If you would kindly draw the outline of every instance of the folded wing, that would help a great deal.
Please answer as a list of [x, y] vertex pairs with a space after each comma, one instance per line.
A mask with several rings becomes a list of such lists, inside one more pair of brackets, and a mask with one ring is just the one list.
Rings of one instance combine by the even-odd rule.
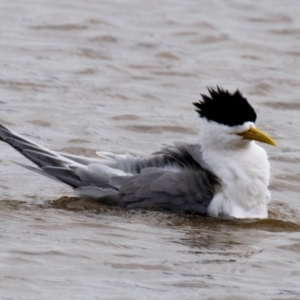
[[116, 205], [129, 208], [155, 208], [172, 209], [205, 213], [218, 185], [218, 180], [211, 172], [206, 169], [205, 163], [202, 158], [200, 145], [182, 144], [167, 147], [147, 158], [130, 155], [117, 155], [105, 152], [98, 152], [99, 159], [82, 157], [53, 151], [38, 145], [20, 136], [4, 126], [0, 124], [0, 139], [10, 145], [34, 163], [38, 168], [26, 165], [21, 165], [30, 170], [71, 186], [79, 196], [94, 199], [107, 204]]

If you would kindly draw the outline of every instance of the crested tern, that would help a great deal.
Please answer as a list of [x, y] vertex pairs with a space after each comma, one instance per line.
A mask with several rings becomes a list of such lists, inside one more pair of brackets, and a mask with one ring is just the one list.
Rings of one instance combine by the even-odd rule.
[[268, 188], [270, 177], [270, 166], [266, 151], [254, 142], [257, 141], [276, 146], [275, 140], [255, 127], [256, 115], [255, 111], [238, 89], [232, 93], [217, 86], [216, 90], [208, 87], [208, 95], [201, 94], [202, 99], [194, 104], [201, 120], [201, 128], [199, 144], [176, 143], [172, 146], [166, 147], [146, 158], [127, 154], [121, 155], [105, 152], [97, 152], [99, 159], [82, 157], [69, 154], [52, 151], [26, 139], [0, 124], [0, 140], [7, 143], [34, 163], [38, 168], [27, 165], [21, 164], [25, 168], [66, 184], [73, 188], [76, 194], [81, 197], [96, 200], [108, 205], [115, 205], [126, 208], [137, 208], [178, 210], [190, 212], [196, 212], [212, 216], [225, 216], [239, 218], [266, 218], [268, 214], [267, 206], [271, 198]]

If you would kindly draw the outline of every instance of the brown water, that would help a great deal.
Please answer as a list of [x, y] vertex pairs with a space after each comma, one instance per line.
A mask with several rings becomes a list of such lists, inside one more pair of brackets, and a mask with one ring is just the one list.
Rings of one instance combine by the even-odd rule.
[[258, 221], [224, 220], [174, 213], [120, 210], [73, 198], [71, 189], [22, 169], [10, 161], [25, 162], [24, 158], [6, 145], [1, 144], [0, 189], [0, 299], [7, 299], [215, 299], [300, 299], [300, 144], [299, 140], [300, 36], [300, 5], [298, 1], [216, 1], [168, 1], [128, 0], [111, 2], [67, 0], [53, 1], [12, 1], [2, 0], [0, 4], [0, 52], [1, 122], [39, 143], [55, 150], [92, 156], [96, 150], [139, 153], [150, 153], [160, 148], [161, 144], [183, 140], [189, 142], [197, 142], [199, 126], [198, 118], [191, 105], [207, 87], [219, 85], [232, 90], [238, 87], [255, 107], [259, 115], [258, 126], [277, 140], [279, 148], [267, 147], [272, 167], [270, 219]]

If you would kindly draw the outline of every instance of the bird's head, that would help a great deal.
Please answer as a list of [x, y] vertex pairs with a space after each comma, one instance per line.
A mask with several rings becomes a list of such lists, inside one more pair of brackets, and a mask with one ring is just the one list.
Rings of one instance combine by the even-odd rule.
[[217, 86], [217, 89], [208, 88], [209, 95], [201, 94], [202, 98], [199, 102], [193, 103], [196, 107], [202, 121], [202, 125], [201, 129], [202, 133], [202, 138], [204, 138], [206, 143], [211, 143], [216, 144], [222, 147], [240, 147], [249, 144], [250, 141], [254, 140], [276, 146], [276, 142], [270, 137], [255, 127], [256, 113], [252, 106], [248, 102], [246, 98], [244, 98], [238, 89], [233, 94]]

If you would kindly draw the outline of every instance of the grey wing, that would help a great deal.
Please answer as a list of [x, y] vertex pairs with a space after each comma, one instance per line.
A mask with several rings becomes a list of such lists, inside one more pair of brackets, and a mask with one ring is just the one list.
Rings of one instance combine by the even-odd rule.
[[55, 152], [47, 149], [28, 140], [15, 133], [4, 126], [0, 124], [0, 139], [10, 145], [38, 166], [39, 168], [23, 165], [28, 169], [71, 186], [81, 196], [98, 200], [108, 204], [112, 204], [132, 208], [159, 208], [174, 209], [204, 213], [214, 194], [218, 183], [216, 177], [205, 168], [205, 164], [202, 159], [200, 145], [183, 144], [167, 147], [149, 158], [142, 158], [129, 155], [116, 155], [109, 153], [101, 154], [101, 159], [93, 159]]
[[[184, 170], [177, 172], [171, 170], [167, 170], [154, 168], [146, 168], [138, 175], [123, 178], [123, 181], [119, 189], [118, 195], [114, 195], [110, 198], [115, 200], [116, 204], [123, 207], [130, 208], [159, 208], [171, 210], [177, 210], [199, 212], [205, 215], [207, 208], [215, 193], [218, 185], [218, 180], [212, 173], [204, 169], [200, 170]], [[120, 184], [120, 178], [117, 179]], [[103, 200], [109, 200], [104, 197]]]

